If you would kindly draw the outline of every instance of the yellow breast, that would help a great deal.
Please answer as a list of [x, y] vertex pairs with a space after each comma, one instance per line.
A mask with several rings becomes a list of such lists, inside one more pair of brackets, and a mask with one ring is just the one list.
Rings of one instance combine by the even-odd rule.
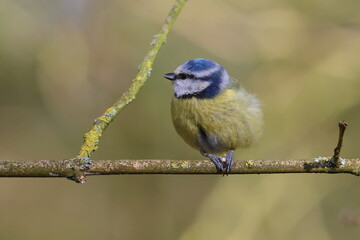
[[174, 126], [179, 135], [191, 146], [202, 151], [210, 153], [222, 153], [240, 147], [245, 147], [251, 144], [259, 138], [262, 134], [263, 125], [262, 114], [258, 100], [252, 95], [243, 90], [227, 89], [215, 97], [206, 99], [191, 98], [181, 99], [173, 97], [171, 108], [172, 118]]

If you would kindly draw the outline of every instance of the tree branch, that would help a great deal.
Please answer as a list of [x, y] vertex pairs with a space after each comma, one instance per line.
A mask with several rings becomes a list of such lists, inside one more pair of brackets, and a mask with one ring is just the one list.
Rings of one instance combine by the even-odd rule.
[[[77, 182], [85, 183], [85, 176], [100, 175], [133, 174], [219, 174], [213, 164], [210, 160], [112, 160], [93, 160], [82, 158], [63, 160], [14, 161], [0, 160], [0, 177], [66, 177], [74, 181], [74, 172], [80, 177]], [[343, 137], [347, 122], [339, 122], [340, 131], [338, 144], [332, 157], [318, 157], [313, 159], [303, 160], [259, 160], [235, 161], [232, 169], [231, 174], [260, 174], [283, 173], [346, 173], [360, 176], [360, 159], [344, 159], [339, 156], [342, 145]], [[336, 165], [333, 164], [335, 156], [339, 159]]]
[[140, 90], [151, 73], [153, 63], [161, 46], [165, 43], [167, 35], [170, 29], [174, 23], [177, 17], [181, 11], [187, 0], [177, 0], [167, 17], [163, 25], [159, 34], [155, 34], [151, 42], [151, 46], [147, 54], [142, 62], [139, 67], [139, 70], [136, 76], [132, 79], [132, 83], [128, 90], [110, 107], [100, 116], [96, 119], [94, 124], [91, 130], [84, 135], [84, 142], [78, 154], [77, 158], [83, 158], [90, 157], [92, 153], [98, 149], [98, 144], [104, 130], [106, 129], [110, 122], [112, 122], [120, 111], [124, 109], [124, 107], [133, 101]]
[[[126, 174], [219, 174], [213, 164], [210, 160], [115, 160], [93, 160], [90, 167], [84, 171], [84, 175], [88, 176]], [[328, 161], [332, 157], [322, 157], [313, 159], [303, 160], [259, 160], [235, 161], [232, 169], [231, 174], [262, 174], [285, 173], [344, 173], [360, 176], [360, 159], [342, 159], [342, 163], [338, 168], [328, 167]], [[72, 160], [40, 160], [34, 161], [30, 160], [18, 161], [14, 161], [0, 160], [0, 177], [66, 177], [71, 178], [73, 174]]]
[[82, 183], [86, 181], [84, 176], [82, 173], [84, 169], [80, 169], [85, 166], [84, 161], [87, 161], [93, 152], [97, 150], [100, 138], [108, 126], [123, 109], [134, 100], [137, 94], [140, 90], [151, 73], [153, 63], [161, 46], [166, 42], [166, 38], [169, 31], [187, 1], [188, 0], [176, 0], [175, 3], [167, 17], [159, 33], [155, 35], [152, 40], [147, 54], [139, 67], [137, 75], [132, 79], [132, 83], [127, 91], [110, 107], [100, 116], [95, 119], [92, 129], [83, 136], [84, 140], [77, 157], [73, 160], [81, 160], [79, 161], [72, 161], [73, 174], [72, 179], [77, 182]]

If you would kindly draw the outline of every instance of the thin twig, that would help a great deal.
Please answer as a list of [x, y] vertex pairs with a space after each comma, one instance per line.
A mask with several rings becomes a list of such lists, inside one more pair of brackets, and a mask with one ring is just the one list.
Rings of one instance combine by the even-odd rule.
[[122, 109], [134, 100], [137, 94], [140, 90], [151, 73], [153, 63], [161, 46], [166, 42], [166, 38], [169, 31], [187, 1], [188, 0], [177, 0], [168, 15], [159, 33], [154, 36], [147, 54], [139, 67], [139, 71], [132, 81], [131, 85], [127, 91], [110, 107], [100, 116], [96, 118], [92, 129], [84, 135], [84, 141], [76, 158], [71, 163], [74, 170], [74, 175], [73, 180], [84, 183], [85, 179], [81, 169], [84, 165], [82, 160], [87, 161], [91, 154], [98, 149], [99, 141], [104, 131]]
[[334, 154], [329, 163], [331, 167], [338, 167], [340, 164], [340, 154], [342, 147], [343, 143], [343, 139], [345, 131], [348, 125], [348, 123], [344, 121], [340, 121], [338, 125], [339, 127], [339, 133], [338, 142], [336, 147], [334, 150]]

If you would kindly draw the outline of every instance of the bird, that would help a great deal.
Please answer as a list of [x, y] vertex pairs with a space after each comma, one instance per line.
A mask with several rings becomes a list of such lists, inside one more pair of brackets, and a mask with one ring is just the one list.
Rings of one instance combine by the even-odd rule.
[[200, 151], [202, 155], [210, 159], [215, 165], [217, 172], [228, 175], [231, 171], [234, 161], [234, 151], [238, 148], [244, 148], [249, 146], [258, 141], [263, 133], [263, 115], [260, 102], [256, 96], [246, 91], [236, 80], [231, 78], [225, 68], [219, 64], [211, 60], [202, 58], [197, 58], [185, 62], [178, 66], [174, 72], [164, 74], [163, 76], [172, 82], [174, 93], [171, 103], [171, 116], [174, 127], [176, 131], [188, 145]]

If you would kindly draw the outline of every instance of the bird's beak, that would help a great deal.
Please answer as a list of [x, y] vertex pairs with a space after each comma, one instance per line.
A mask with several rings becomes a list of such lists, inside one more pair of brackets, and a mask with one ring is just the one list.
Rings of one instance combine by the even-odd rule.
[[175, 74], [173, 73], [167, 73], [162, 76], [166, 78], [166, 79], [173, 80], [175, 79]]

